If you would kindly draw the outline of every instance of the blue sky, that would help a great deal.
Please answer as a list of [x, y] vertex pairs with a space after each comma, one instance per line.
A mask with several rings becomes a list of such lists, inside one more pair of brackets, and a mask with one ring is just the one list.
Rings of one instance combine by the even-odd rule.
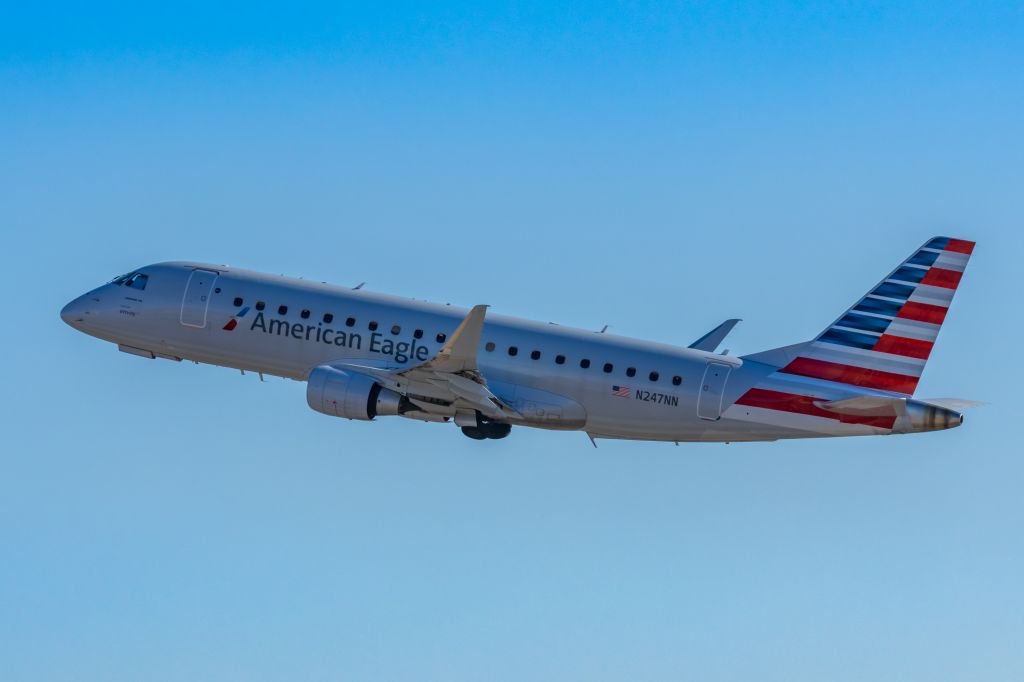
[[[1012, 3], [453, 4], [321, 5], [186, 4], [143, 10], [133, 3], [5, 8], [0, 28], [0, 201], [6, 246], [7, 331], [0, 338], [7, 369], [0, 396], [5, 422], [0, 462], [0, 675], [4, 680], [393, 679], [1011, 680], [1024, 676], [1023, 464], [1019, 452], [1019, 278], [1024, 208], [1024, 11]], [[136, 265], [177, 258], [223, 262], [462, 305], [489, 303], [495, 311], [686, 345], [726, 317], [744, 318], [726, 345], [737, 355], [810, 338], [922, 242], [939, 233], [979, 241], [918, 393], [986, 400], [957, 431], [911, 437], [733, 445], [590, 444], [584, 435], [517, 430], [505, 441], [477, 444], [450, 427], [391, 420], [356, 425], [309, 411], [301, 384], [126, 356], [61, 324], [57, 312], [72, 297]]]

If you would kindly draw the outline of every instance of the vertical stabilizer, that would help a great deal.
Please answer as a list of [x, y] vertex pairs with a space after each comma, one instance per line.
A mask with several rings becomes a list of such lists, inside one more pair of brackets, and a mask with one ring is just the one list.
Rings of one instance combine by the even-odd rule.
[[[937, 237], [928, 241], [811, 342], [786, 348], [792, 351], [785, 364], [780, 363], [778, 372], [911, 396], [917, 385], [974, 247], [974, 242], [946, 237]], [[749, 356], [754, 360], [766, 353]]]

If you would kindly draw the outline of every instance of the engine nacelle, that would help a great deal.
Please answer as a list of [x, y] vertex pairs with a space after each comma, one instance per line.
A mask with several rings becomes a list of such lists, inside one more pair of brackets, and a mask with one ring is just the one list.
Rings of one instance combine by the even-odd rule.
[[371, 420], [377, 416], [398, 415], [402, 397], [397, 393], [383, 387], [368, 375], [343, 370], [328, 366], [320, 366], [311, 371], [307, 383], [307, 402], [312, 409], [326, 415], [359, 420]]

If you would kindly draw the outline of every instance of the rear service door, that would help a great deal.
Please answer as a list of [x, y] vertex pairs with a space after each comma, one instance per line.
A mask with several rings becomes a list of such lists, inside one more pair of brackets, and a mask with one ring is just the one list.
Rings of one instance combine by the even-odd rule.
[[724, 389], [731, 367], [725, 364], [713, 362], [708, 362], [700, 388], [697, 407], [698, 415], [701, 419], [714, 421], [720, 419]]
[[180, 320], [182, 325], [193, 327], [202, 328], [206, 326], [207, 312], [214, 284], [218, 276], [217, 272], [200, 269], [194, 269], [186, 285], [181, 311]]

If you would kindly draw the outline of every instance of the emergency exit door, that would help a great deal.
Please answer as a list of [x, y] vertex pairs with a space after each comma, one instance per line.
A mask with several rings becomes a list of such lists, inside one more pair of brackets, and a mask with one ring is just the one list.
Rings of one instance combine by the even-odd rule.
[[725, 385], [731, 368], [729, 365], [713, 362], [708, 362], [701, 384], [697, 407], [698, 415], [701, 419], [714, 421], [720, 418]]
[[181, 309], [180, 319], [181, 325], [200, 328], [206, 327], [207, 312], [214, 283], [218, 276], [217, 272], [199, 269], [195, 269], [191, 274], [186, 286]]

